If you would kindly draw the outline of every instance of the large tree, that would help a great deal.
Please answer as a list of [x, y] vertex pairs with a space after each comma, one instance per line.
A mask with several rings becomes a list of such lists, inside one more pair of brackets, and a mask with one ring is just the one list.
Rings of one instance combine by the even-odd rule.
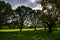
[[16, 12], [18, 15], [19, 13], [20, 19], [19, 25], [20, 31], [21, 33], [24, 23], [24, 22], [29, 13], [28, 11], [32, 9], [31, 8], [23, 6], [19, 7], [21, 6], [17, 7]]
[[46, 24], [49, 30], [49, 32], [52, 32], [52, 29], [55, 25], [56, 24], [60, 14], [60, 12], [59, 14], [60, 10], [59, 12], [60, 8], [59, 5], [60, 7], [59, 0], [41, 0], [40, 3], [42, 5], [43, 9], [42, 8], [43, 16], [42, 14], [40, 18], [42, 22]]
[[39, 10], [31, 10], [30, 14], [30, 18], [33, 26], [36, 32], [36, 28], [38, 25], [39, 15], [40, 17], [41, 11]]
[[3, 2], [5, 1], [0, 1], [0, 27], [4, 24], [6, 23], [6, 19], [9, 14], [10, 14], [11, 10], [11, 5], [8, 3]]

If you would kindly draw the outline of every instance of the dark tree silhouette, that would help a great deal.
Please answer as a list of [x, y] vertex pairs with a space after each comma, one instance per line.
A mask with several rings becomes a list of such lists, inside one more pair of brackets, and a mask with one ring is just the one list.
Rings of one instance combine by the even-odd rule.
[[5, 1], [0, 1], [0, 27], [1, 27], [5, 24], [7, 20], [6, 19], [7, 17], [10, 13], [12, 9], [11, 10], [11, 5], [8, 3], [3, 2]]
[[[43, 8], [42, 13], [43, 11], [43, 15], [41, 15], [41, 21], [42, 19], [43, 23], [46, 23], [50, 33], [51, 31], [52, 33], [52, 29], [56, 23], [58, 19], [60, 14], [59, 12], [59, 8], [60, 4], [59, 6], [59, 0], [43, 0], [39, 2], [41, 4]], [[57, 6], [57, 4], [58, 4], [58, 5]], [[47, 11], [46, 12], [46, 10], [47, 10]]]

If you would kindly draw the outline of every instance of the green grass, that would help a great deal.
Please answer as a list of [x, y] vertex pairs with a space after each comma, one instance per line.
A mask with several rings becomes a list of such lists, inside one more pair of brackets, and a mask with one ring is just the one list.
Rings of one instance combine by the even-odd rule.
[[[1, 29], [0, 32], [0, 40], [60, 40], [60, 30], [54, 30], [54, 33], [53, 34], [49, 34], [45, 32], [47, 31], [43, 30], [43, 28], [37, 28], [37, 31], [32, 31], [35, 29], [31, 28], [33, 29], [27, 29], [29, 30], [23, 29], [23, 31], [21, 32], [19, 32], [19, 29]], [[9, 31], [8, 32], [8, 30], [9, 30]]]
[[[0, 32], [11, 32], [20, 31], [20, 29], [0, 29]], [[35, 29], [33, 28], [29, 28], [25, 29], [22, 29], [22, 31], [33, 31]], [[36, 28], [36, 30], [43, 30], [45, 28]]]

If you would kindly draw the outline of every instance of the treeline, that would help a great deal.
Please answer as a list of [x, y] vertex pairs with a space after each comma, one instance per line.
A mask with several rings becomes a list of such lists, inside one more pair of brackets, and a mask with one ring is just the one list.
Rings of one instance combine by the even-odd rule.
[[60, 6], [59, 8], [60, 5], [58, 5], [58, 6], [56, 5], [60, 3], [56, 3], [60, 1], [56, 0], [58, 1], [56, 2], [51, 1], [47, 0], [43, 0], [39, 2], [36, 3], [40, 3], [42, 7], [42, 10], [32, 10], [31, 8], [24, 6], [19, 6], [15, 9], [17, 10], [13, 10], [11, 5], [8, 3], [3, 2], [5, 1], [0, 1], [0, 26], [1, 30], [3, 28], [20, 28], [20, 31], [22, 31], [22, 28], [25, 27], [33, 27], [35, 30], [36, 32], [36, 27], [42, 27], [46, 28], [47, 27], [49, 32], [52, 32], [52, 28], [59, 26], [58, 27], [60, 26]]

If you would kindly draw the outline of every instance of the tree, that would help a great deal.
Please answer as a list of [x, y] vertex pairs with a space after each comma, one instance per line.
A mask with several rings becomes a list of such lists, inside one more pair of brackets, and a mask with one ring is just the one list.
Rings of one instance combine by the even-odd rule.
[[40, 10], [32, 10], [30, 13], [30, 17], [32, 24], [34, 27], [34, 28], [36, 32], [36, 28], [38, 24], [36, 23], [38, 23], [38, 19], [40, 15]]
[[5, 24], [7, 20], [6, 19], [9, 14], [10, 14], [11, 10], [11, 5], [8, 3], [3, 2], [5, 1], [0, 1], [0, 27], [1, 27]]
[[[50, 34], [52, 31], [52, 29], [56, 23], [58, 19], [60, 14], [59, 13], [59, 8], [60, 4], [59, 6], [59, 0], [44, 0], [40, 1], [40, 3], [41, 4], [43, 8], [42, 13], [43, 11], [43, 16], [42, 14], [40, 18], [43, 22], [43, 23], [47, 24], [47, 26], [49, 30]], [[58, 7], [57, 5], [58, 3]]]
[[19, 13], [20, 19], [19, 25], [20, 31], [21, 33], [24, 23], [25, 20], [27, 15], [28, 15], [28, 12], [31, 8], [23, 6], [19, 7], [17, 7], [16, 12], [18, 15]]
[[35, 10], [31, 10], [30, 14], [30, 18], [32, 22], [33, 27], [34, 26], [36, 32], [36, 15]]

